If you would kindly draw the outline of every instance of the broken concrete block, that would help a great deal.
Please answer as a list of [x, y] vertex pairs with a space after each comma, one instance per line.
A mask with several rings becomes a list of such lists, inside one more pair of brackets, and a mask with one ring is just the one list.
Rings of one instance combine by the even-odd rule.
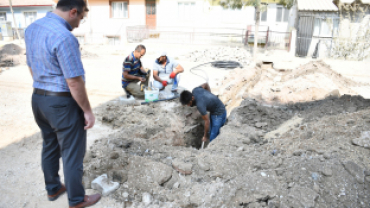
[[260, 128], [268, 125], [268, 124], [264, 122], [265, 123], [262, 123], [258, 122], [258, 124], [257, 122], [255, 126], [258, 128]]
[[174, 189], [178, 189], [180, 185], [179, 182], [176, 182], [173, 186], [172, 188]]
[[369, 149], [370, 149], [370, 132], [368, 131], [364, 132], [363, 131], [360, 138], [356, 138], [352, 140], [352, 144], [363, 147]]
[[205, 171], [211, 170], [210, 169], [210, 167], [208, 163], [207, 163], [202, 159], [198, 159], [198, 164], [201, 169]]
[[357, 164], [352, 161], [348, 161], [342, 164], [347, 171], [354, 177], [356, 178], [357, 182], [362, 183], [360, 184], [364, 183], [365, 176], [364, 171], [364, 169], [362, 168]]
[[150, 194], [146, 192], [145, 191], [142, 195], [142, 202], [147, 206], [152, 203], [153, 199], [153, 196]]
[[112, 159], [116, 159], [119, 158], [119, 153], [117, 152], [111, 152], [110, 155], [111, 160]]
[[150, 192], [153, 188], [163, 184], [171, 179], [173, 169], [169, 166], [165, 164], [158, 162], [153, 161], [149, 159], [135, 156], [130, 158], [129, 157], [128, 176], [128, 185], [136, 189], [140, 189], [144, 191]]
[[176, 159], [172, 161], [172, 165], [174, 169], [181, 173], [185, 175], [189, 175], [192, 174], [192, 164], [190, 163], [186, 163], [184, 162], [180, 159], [176, 158]]
[[319, 196], [316, 192], [311, 189], [302, 187], [295, 187], [291, 189], [290, 190], [290, 194], [289, 192], [288, 198], [291, 203], [290, 206], [293, 207], [315, 207], [315, 202]]
[[332, 176], [332, 170], [330, 168], [326, 167], [322, 170], [322, 174], [325, 176]]
[[107, 174], [104, 174], [100, 176], [99, 177], [92, 181], [91, 186], [93, 189], [97, 190], [102, 193], [103, 196], [107, 196], [115, 191], [119, 188], [119, 183], [117, 182], [112, 182], [108, 181], [108, 179]]
[[249, 145], [251, 142], [252, 141], [248, 138], [244, 138], [242, 141], [243, 144], [245, 144]]

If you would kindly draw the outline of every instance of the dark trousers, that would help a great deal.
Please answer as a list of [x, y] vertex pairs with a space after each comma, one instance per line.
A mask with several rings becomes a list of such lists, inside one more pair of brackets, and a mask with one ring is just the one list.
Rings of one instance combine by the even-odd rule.
[[72, 97], [52, 96], [48, 96], [32, 94], [32, 106], [34, 117], [42, 133], [43, 142], [42, 157], [42, 169], [44, 173], [44, 177], [46, 188], [48, 195], [54, 195], [61, 187], [60, 177], [58, 173], [59, 169], [59, 158], [62, 157], [63, 163], [64, 175], [70, 207], [84, 201], [85, 190], [82, 184], [83, 168], [83, 160], [86, 149], [86, 132], [84, 129], [84, 115], [82, 110]]

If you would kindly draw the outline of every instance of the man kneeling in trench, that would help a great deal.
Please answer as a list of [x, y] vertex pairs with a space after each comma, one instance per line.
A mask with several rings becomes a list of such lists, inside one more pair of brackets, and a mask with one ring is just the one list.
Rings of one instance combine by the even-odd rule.
[[[196, 105], [198, 110], [202, 116], [205, 123], [204, 128], [204, 135], [201, 141], [206, 142], [209, 138], [210, 142], [218, 136], [220, 128], [225, 124], [226, 120], [226, 115], [227, 113], [224, 105], [219, 98], [212, 94], [208, 82], [198, 87], [194, 88], [192, 92], [187, 91], [183, 91], [180, 96], [180, 101], [183, 105], [187, 105], [191, 107]], [[208, 110], [210, 112], [210, 116], [206, 115]]]

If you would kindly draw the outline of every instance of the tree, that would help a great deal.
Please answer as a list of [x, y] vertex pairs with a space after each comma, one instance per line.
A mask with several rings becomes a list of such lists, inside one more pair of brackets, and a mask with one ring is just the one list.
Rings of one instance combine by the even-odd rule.
[[257, 47], [259, 35], [260, 13], [266, 10], [269, 3], [277, 3], [282, 5], [289, 9], [293, 6], [295, 0], [221, 0], [219, 3], [223, 8], [240, 9], [244, 6], [253, 6], [255, 9], [255, 17], [256, 21], [255, 26], [254, 44], [253, 57], [256, 61]]
[[21, 41], [17, 25], [13, 10], [12, 5], [12, 0], [9, 0], [9, 4], [10, 8], [12, 14], [15, 27], [16, 31], [19, 41]]

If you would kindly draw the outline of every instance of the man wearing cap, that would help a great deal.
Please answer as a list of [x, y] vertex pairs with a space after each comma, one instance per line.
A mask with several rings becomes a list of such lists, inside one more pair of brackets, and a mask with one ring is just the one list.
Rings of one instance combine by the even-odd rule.
[[141, 61], [140, 59], [145, 55], [146, 51], [146, 49], [144, 45], [138, 45], [132, 53], [128, 56], [126, 58], [123, 64], [122, 81], [122, 86], [126, 93], [131, 94], [135, 97], [144, 98], [145, 95], [141, 88], [142, 87], [136, 83], [141, 82], [141, 85], [146, 85], [146, 87], [149, 80], [150, 71], [146, 72], [142, 65]]
[[154, 64], [153, 69], [154, 87], [158, 88], [158, 89], [162, 90], [169, 84], [173, 84], [172, 88], [172, 92], [177, 92], [177, 89], [180, 78], [179, 74], [184, 72], [184, 70], [182, 66], [175, 60], [174, 59], [167, 56], [166, 52], [160, 52], [157, 57]]

